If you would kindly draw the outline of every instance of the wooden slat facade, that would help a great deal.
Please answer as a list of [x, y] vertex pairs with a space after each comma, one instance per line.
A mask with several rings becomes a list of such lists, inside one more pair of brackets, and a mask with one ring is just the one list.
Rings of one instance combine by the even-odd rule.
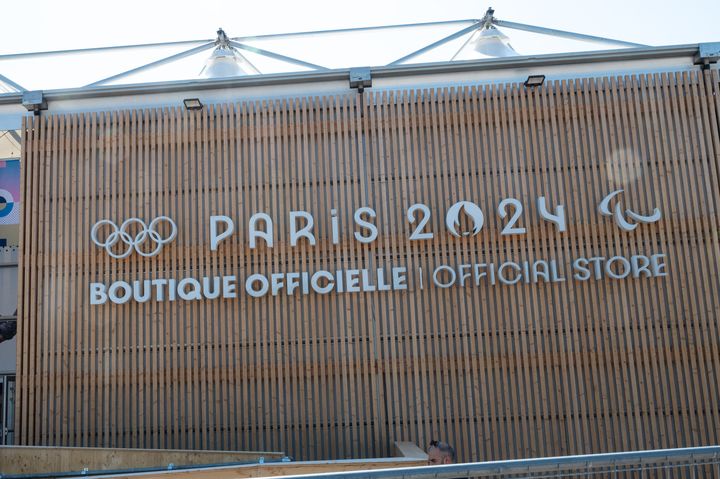
[[[389, 456], [394, 441], [404, 440], [423, 445], [436, 438], [456, 444], [461, 460], [484, 460], [720, 444], [720, 242], [719, 238], [720, 98], [717, 73], [694, 71], [548, 82], [533, 90], [517, 84], [392, 91], [211, 105], [199, 112], [173, 108], [29, 117], [23, 127], [23, 212], [16, 435], [20, 444], [35, 445], [285, 451], [299, 459]], [[251, 298], [243, 293], [244, 278], [255, 273], [405, 266], [430, 272], [435, 265], [554, 259], [565, 265], [574, 257], [666, 253], [667, 277], [578, 281], [550, 283], [439, 288], [412, 280], [407, 291]], [[92, 281], [237, 274], [238, 299], [89, 305], [88, 285]], [[176, 220], [179, 236], [154, 258], [113, 259], [90, 241], [90, 228], [99, 219], [155, 218], [163, 214]], [[626, 233], [596, 211], [602, 196], [622, 187], [624, 202], [640, 213], [661, 209], [663, 219]], [[444, 214], [451, 205], [462, 198], [479, 204], [485, 213], [485, 228], [474, 238], [456, 238], [445, 231]], [[292, 209], [312, 212], [318, 244], [290, 247], [287, 216]], [[247, 220], [261, 210], [274, 218], [276, 247], [248, 248]], [[380, 237], [368, 245], [353, 240], [352, 213], [362, 205], [375, 208]], [[525, 208], [518, 224], [527, 234], [504, 237], [496, 205], [507, 196], [519, 199]], [[432, 240], [412, 241], [405, 210], [415, 202], [430, 205]], [[209, 245], [209, 217], [225, 213], [235, 220], [236, 232], [213, 253]], [[546, 196], [551, 209], [565, 204], [568, 230], [563, 233], [536, 215], [535, 198]], [[331, 209], [340, 217], [341, 241], [334, 245], [330, 237]]]

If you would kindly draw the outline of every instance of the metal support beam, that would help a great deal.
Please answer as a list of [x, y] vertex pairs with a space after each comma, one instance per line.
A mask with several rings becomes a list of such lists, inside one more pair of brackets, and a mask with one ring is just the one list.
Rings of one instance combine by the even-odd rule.
[[467, 39], [462, 45], [450, 59], [451, 62], [455, 60], [455, 59], [465, 48], [468, 44], [472, 38], [472, 35], [469, 35]]
[[173, 62], [185, 57], [187, 57], [211, 48], [214, 47], [214, 41], [202, 45], [191, 49], [150, 63], [100, 80], [84, 86], [87, 87], [91, 87], [105, 84], [111, 81], [126, 77], [135, 73], [160, 66], [161, 65]]
[[228, 43], [233, 47], [251, 52], [288, 63], [309, 68], [318, 71], [325, 71], [329, 70], [328, 68], [314, 64], [290, 57], [241, 43], [232, 40]]
[[137, 44], [124, 45], [101, 47], [94, 47], [78, 49], [72, 49], [49, 51], [33, 52], [10, 54], [4, 54], [0, 55], [0, 60], [16, 59], [73, 54], [81, 54], [102, 52], [116, 50], [123, 50], [143, 48], [161, 47], [198, 44], [202, 44], [214, 41], [214, 39], [205, 39], [203, 40], [193, 40], [155, 43]]
[[472, 25], [426, 46], [390, 63], [387, 65], [397, 65], [433, 49], [438, 47], [455, 39], [463, 36], [476, 30], [482, 26], [479, 22]]
[[[7, 54], [0, 55], [0, 60], [16, 59], [47, 56], [88, 53], [141, 48], [147, 48], [199, 44], [204, 44], [208, 42], [214, 42], [216, 39], [203, 39], [201, 40], [193, 40], [124, 45], [48, 51]], [[285, 33], [235, 37], [230, 39], [236, 41], [245, 41], [261, 39], [280, 38], [338, 33], [345, 33], [400, 28], [434, 26], [447, 25], [476, 22], [479, 20], [469, 19], [464, 20], [459, 20], [417, 23], [367, 27], [296, 32], [289, 32]]]
[[552, 29], [502, 20], [494, 19], [493, 24], [507, 28], [558, 37], [587, 42], [610, 44], [627, 47], [646, 47], [646, 45], [606, 38], [553, 29]]
[[13, 81], [7, 77], [1, 74], [0, 75], [0, 81], [15, 89], [19, 92], [23, 92], [28, 90], [25, 88]]
[[245, 41], [276, 38], [283, 38], [303, 36], [310, 36], [326, 34], [361, 32], [403, 28], [435, 26], [469, 23], [478, 23], [477, 19], [467, 19], [463, 20], [443, 21], [419, 23], [403, 24], [398, 24], [383, 26], [361, 27], [338, 29], [311, 31], [296, 32], [250, 36], [235, 37], [230, 40]]

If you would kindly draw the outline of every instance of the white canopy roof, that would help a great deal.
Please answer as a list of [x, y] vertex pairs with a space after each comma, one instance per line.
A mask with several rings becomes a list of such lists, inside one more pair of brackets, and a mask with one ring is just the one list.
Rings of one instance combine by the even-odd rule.
[[[482, 19], [474, 19], [308, 32], [300, 32], [227, 38], [222, 28], [215, 39], [192, 40], [153, 44], [116, 46], [49, 52], [37, 52], [0, 55], [0, 94], [21, 90], [46, 90], [103, 85], [117, 85], [198, 79], [208, 76], [208, 60], [213, 54], [227, 65], [234, 59], [244, 67], [224, 69], [242, 75], [318, 71], [367, 65], [374, 66], [453, 61], [510, 56], [516, 53], [530, 55], [599, 50], [643, 46], [627, 42], [499, 20], [489, 8]], [[222, 46], [224, 54], [217, 53]]]

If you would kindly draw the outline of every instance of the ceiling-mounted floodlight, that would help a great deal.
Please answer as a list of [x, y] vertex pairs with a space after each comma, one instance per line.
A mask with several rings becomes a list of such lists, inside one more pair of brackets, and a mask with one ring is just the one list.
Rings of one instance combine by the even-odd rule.
[[216, 46], [211, 56], [207, 61], [203, 69], [200, 73], [203, 76], [209, 78], [216, 78], [238, 76], [253, 74], [258, 74], [259, 72], [249, 61], [234, 48], [230, 45], [230, 41], [221, 27], [217, 32], [218, 36], [215, 42]]
[[509, 43], [509, 38], [494, 26], [490, 25], [481, 29], [474, 33], [469, 43], [476, 52], [493, 57], [502, 57], [517, 56], [518, 54]]
[[477, 28], [468, 39], [450, 60], [461, 59], [478, 58], [478, 53], [485, 56], [494, 57], [504, 57], [517, 56], [518, 54], [512, 47], [509, 42], [509, 38], [495, 26], [494, 10], [489, 8], [482, 19], [476, 24]]
[[203, 109], [203, 105], [201, 101], [197, 98], [190, 98], [186, 99], [183, 99], [183, 101], [184, 105], [187, 110], [199, 110]]
[[534, 87], [539, 86], [543, 84], [545, 80], [545, 75], [529, 75], [524, 83], [524, 86], [529, 87]]
[[481, 54], [493, 57], [503, 57], [516, 56], [519, 54], [509, 45], [509, 38], [494, 26], [495, 19], [494, 16], [494, 9], [490, 7], [480, 22], [482, 26], [479, 30], [474, 33], [468, 42], [472, 49]]

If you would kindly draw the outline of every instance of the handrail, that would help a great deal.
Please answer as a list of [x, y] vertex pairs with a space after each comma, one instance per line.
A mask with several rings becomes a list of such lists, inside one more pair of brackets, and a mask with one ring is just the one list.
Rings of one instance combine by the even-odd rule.
[[[430, 466], [394, 468], [292, 475], [283, 475], [283, 479], [305, 479], [311, 477], [320, 477], [324, 479], [384, 479], [388, 478], [407, 479], [448, 479], [460, 477], [481, 477], [502, 475], [547, 473], [544, 477], [553, 477], [554, 474], [566, 476], [570, 470], [583, 475], [589, 472], [613, 472], [616, 467], [618, 472], [628, 471], [627, 467], [634, 471], [661, 466], [674, 467], [688, 467], [704, 465], [717, 465], [720, 469], [720, 446], [698, 447], [592, 454], [509, 460]], [[191, 471], [198, 473], [205, 471], [228, 470], [259, 463], [255, 462], [223, 463], [222, 464], [156, 468], [141, 468], [112, 471], [88, 471], [63, 473], [63, 477], [95, 476], [106, 477], [121, 474], [125, 477], [141, 477], [148, 474], [156, 474], [160, 471]], [[0, 474], [0, 479], [37, 479], [47, 477], [60, 477], [59, 475], [33, 474]], [[265, 460], [260, 462], [285, 462], [285, 460]]]
[[[611, 468], [622, 466], [636, 466], [677, 463], [683, 462], [682, 466], [706, 464], [720, 464], [720, 446], [621, 452], [595, 454], [495, 461], [407, 468], [381, 469], [354, 472], [326, 473], [313, 476], [325, 479], [379, 479], [384, 478], [421, 479], [448, 479], [460, 477], [479, 477], [503, 474], [528, 474], [544, 472], [562, 472], [582, 470], [586, 471]], [[284, 476], [283, 479], [306, 478], [310, 475], [298, 475], [296, 476]]]

